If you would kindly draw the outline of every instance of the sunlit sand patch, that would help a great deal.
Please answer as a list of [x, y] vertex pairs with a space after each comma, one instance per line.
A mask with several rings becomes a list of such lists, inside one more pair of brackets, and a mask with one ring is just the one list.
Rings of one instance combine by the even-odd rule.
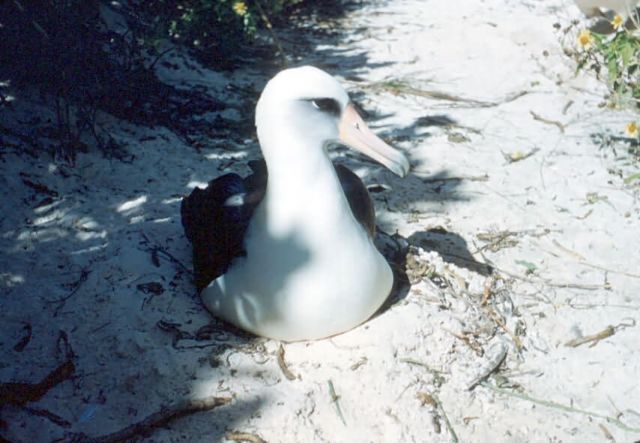
[[138, 208], [147, 202], [147, 195], [143, 195], [139, 197], [121, 204], [117, 208], [117, 212], [123, 213], [128, 212]]

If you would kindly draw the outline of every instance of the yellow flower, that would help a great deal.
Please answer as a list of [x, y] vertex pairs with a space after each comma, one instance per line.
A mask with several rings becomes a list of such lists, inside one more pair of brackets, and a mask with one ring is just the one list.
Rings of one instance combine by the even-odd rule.
[[238, 1], [233, 4], [232, 8], [234, 12], [238, 15], [243, 16], [247, 13], [248, 9], [246, 4], [242, 1]]
[[589, 49], [592, 46], [593, 42], [593, 38], [590, 31], [585, 29], [581, 31], [578, 37], [578, 41], [579, 45], [585, 49]]
[[632, 138], [638, 138], [639, 133], [639, 129], [637, 123], [633, 122], [626, 124], [626, 126], [625, 131], [628, 136]]
[[623, 26], [624, 22], [623, 18], [619, 15], [615, 15], [615, 16], [611, 22], [611, 24], [615, 30], [617, 30]]

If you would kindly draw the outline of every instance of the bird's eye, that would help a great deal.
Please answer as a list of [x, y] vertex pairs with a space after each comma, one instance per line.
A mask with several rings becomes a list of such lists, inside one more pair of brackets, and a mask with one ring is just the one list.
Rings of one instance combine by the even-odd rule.
[[336, 116], [340, 115], [340, 104], [336, 100], [329, 98], [317, 98], [311, 100], [312, 105], [316, 108], [323, 112], [325, 112]]

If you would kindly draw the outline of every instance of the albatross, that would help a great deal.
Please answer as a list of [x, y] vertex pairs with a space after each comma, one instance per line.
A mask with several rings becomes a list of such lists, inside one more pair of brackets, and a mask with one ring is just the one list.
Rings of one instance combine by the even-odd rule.
[[333, 164], [326, 149], [335, 144], [343, 144], [367, 155], [400, 176], [405, 176], [411, 167], [407, 158], [374, 134], [359, 115], [345, 90], [335, 78], [315, 67], [305, 66], [281, 71], [267, 83], [257, 103], [255, 121], [264, 162], [250, 162], [253, 173], [245, 178], [229, 173], [212, 180], [205, 189], [196, 188], [181, 203], [181, 216], [186, 235], [192, 244], [195, 283], [205, 306], [213, 315], [257, 335], [285, 341], [321, 339], [347, 331], [368, 320], [380, 307], [389, 295], [393, 285], [393, 276], [390, 266], [374, 244], [375, 216], [372, 202], [366, 188], [356, 174], [343, 166]]

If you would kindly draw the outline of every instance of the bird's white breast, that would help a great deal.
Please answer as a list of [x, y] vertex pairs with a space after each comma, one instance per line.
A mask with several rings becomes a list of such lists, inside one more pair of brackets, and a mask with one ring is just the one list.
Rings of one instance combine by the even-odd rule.
[[[246, 236], [246, 256], [235, 261], [229, 272], [216, 280], [202, 292], [203, 301], [212, 312], [242, 328], [263, 336], [290, 341], [321, 338], [344, 332], [367, 320], [382, 304], [391, 290], [393, 279], [389, 265], [375, 247], [365, 231], [354, 218], [343, 195], [339, 194], [340, 200], [330, 205], [317, 201], [307, 206], [286, 204], [287, 209], [296, 208], [284, 214], [270, 205], [283, 204], [283, 199], [273, 203], [267, 199], [257, 209]], [[324, 194], [324, 199], [337, 196]]]

